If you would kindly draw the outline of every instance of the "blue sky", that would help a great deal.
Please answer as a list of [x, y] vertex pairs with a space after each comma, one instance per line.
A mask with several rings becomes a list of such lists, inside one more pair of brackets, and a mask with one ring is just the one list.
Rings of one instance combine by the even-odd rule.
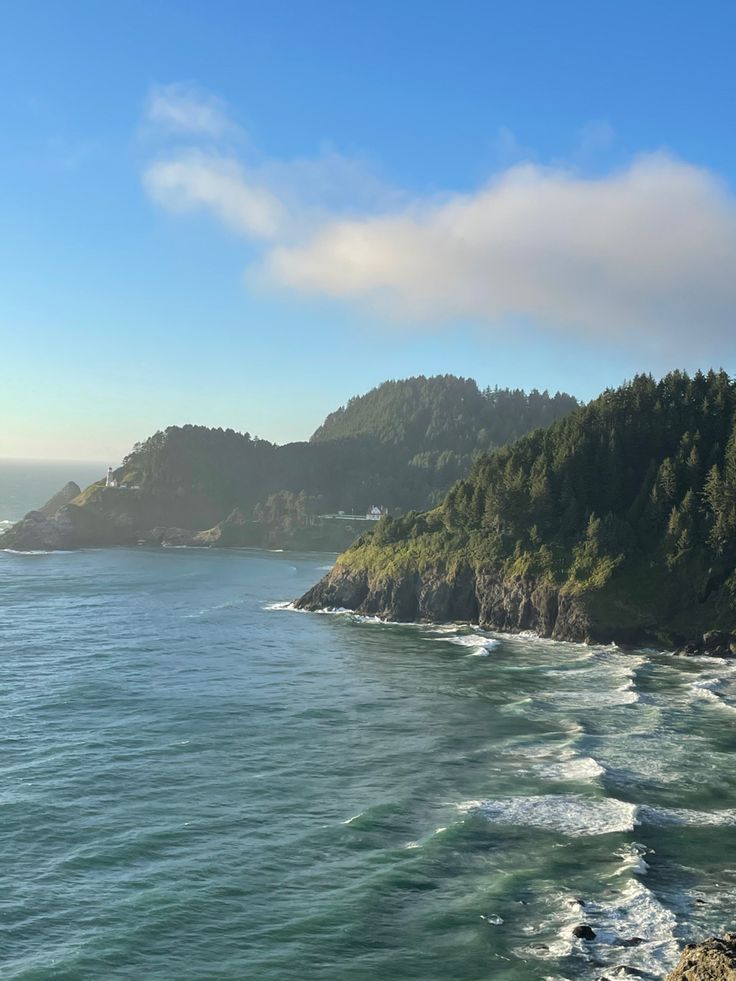
[[736, 279], [733, 5], [724, 3], [334, 2], [42, 2], [4, 3], [0, 44], [0, 321], [2, 366], [0, 456], [118, 460], [134, 441], [170, 424], [192, 422], [246, 429], [277, 441], [307, 437], [329, 410], [389, 377], [453, 371], [487, 384], [564, 389], [586, 398], [640, 370], [721, 365], [734, 371], [735, 349], [729, 319]]

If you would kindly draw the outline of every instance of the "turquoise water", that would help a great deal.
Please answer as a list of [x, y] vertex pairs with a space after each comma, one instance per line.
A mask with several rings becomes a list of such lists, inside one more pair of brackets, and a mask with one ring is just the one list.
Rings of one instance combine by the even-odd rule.
[[[736, 891], [736, 669], [727, 664], [483, 634], [470, 628], [384, 625], [345, 615], [297, 614], [283, 605], [322, 575], [330, 557], [238, 551], [117, 549], [28, 555], [0, 552], [0, 837], [3, 857], [0, 914], [2, 979], [85, 981], [105, 979], [268, 981], [539, 979], [594, 979], [621, 963], [661, 975], [682, 941], [733, 926]], [[593, 944], [574, 940], [571, 927], [586, 922], [598, 932]]]

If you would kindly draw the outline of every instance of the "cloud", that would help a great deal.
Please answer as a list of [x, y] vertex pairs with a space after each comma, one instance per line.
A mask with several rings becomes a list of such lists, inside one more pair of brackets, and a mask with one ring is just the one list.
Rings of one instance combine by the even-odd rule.
[[[313, 160], [249, 162], [211, 151], [176, 148], [147, 168], [143, 182], [154, 201], [172, 211], [207, 210], [231, 229], [261, 243], [262, 251], [254, 272], [273, 286], [365, 305], [393, 321], [448, 325], [467, 320], [495, 329], [522, 321], [549, 330], [653, 344], [666, 339], [673, 344], [732, 339], [732, 311], [736, 306], [736, 200], [715, 174], [662, 153], [642, 156], [615, 173], [590, 178], [577, 170], [524, 163], [508, 167], [474, 192], [412, 197], [385, 186], [365, 165], [330, 151]], [[611, 139], [606, 124], [595, 124], [586, 142], [599, 145]]]
[[274, 239], [286, 225], [286, 212], [279, 199], [263, 186], [249, 182], [243, 169], [236, 160], [191, 151], [173, 157], [156, 161], [147, 168], [143, 176], [144, 185], [151, 198], [166, 209], [179, 213], [197, 209], [207, 209], [232, 230], [257, 239]]
[[291, 288], [346, 299], [368, 300], [394, 318], [448, 322], [469, 318], [496, 327], [520, 317], [542, 326], [610, 336], [646, 331], [664, 335], [693, 331], [720, 334], [730, 332], [736, 295], [736, 209], [733, 199], [710, 173], [661, 155], [642, 158], [621, 173], [593, 180], [562, 171], [524, 165], [512, 168], [472, 195], [456, 195], [441, 203], [419, 202], [399, 213], [327, 224], [309, 240], [296, 246], [277, 245], [264, 257], [272, 281]]
[[223, 102], [211, 93], [191, 83], [174, 83], [167, 85], [158, 85], [153, 87], [149, 94], [146, 106], [145, 121], [149, 126], [174, 135], [193, 136], [201, 136], [216, 140], [239, 134], [239, 128], [231, 119]]

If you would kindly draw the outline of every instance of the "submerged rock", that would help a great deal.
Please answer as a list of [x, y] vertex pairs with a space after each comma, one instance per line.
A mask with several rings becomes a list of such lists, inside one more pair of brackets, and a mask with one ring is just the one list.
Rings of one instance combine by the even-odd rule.
[[675, 969], [668, 975], [665, 981], [736, 981], [736, 933], [726, 933], [723, 938], [710, 938], [698, 944], [687, 944]]

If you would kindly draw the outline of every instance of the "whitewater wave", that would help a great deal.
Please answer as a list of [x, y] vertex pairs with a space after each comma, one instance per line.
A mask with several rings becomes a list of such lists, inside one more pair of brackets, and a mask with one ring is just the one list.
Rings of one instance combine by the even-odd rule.
[[736, 704], [732, 704], [724, 698], [724, 694], [723, 690], [727, 683], [725, 678], [720, 676], [713, 677], [706, 677], [692, 683], [689, 687], [689, 691], [692, 697], [698, 699], [702, 699], [719, 708], [732, 712], [736, 712]]
[[550, 742], [539, 745], [530, 744], [525, 740], [512, 740], [510, 745], [498, 751], [498, 756], [507, 764], [513, 767], [516, 763], [516, 773], [521, 776], [532, 775], [538, 778], [555, 782], [578, 781], [583, 782], [594, 781], [606, 774], [606, 768], [592, 756], [580, 751], [574, 746], [583, 731], [581, 727], [575, 727], [572, 732], [574, 739], [561, 742]]
[[736, 826], [736, 809], [725, 809], [713, 811], [704, 811], [682, 808], [660, 808], [642, 804], [638, 808], [638, 815], [639, 823], [662, 827], [671, 826], [689, 826], [693, 827], [714, 826], [727, 827]]
[[477, 634], [464, 634], [466, 635], [449, 636], [441, 637], [436, 639], [445, 640], [455, 645], [472, 648], [469, 653], [472, 656], [489, 656], [494, 650], [500, 646], [500, 640]]
[[648, 852], [647, 847], [637, 842], [633, 842], [625, 845], [620, 851], [616, 852], [616, 857], [621, 858], [621, 864], [616, 870], [615, 875], [619, 876], [625, 874], [633, 873], [640, 876], [647, 874], [650, 868], [644, 857]]
[[[596, 977], [638, 973], [648, 977], [661, 977], [675, 964], [679, 954], [679, 945], [675, 937], [677, 922], [675, 914], [664, 905], [641, 879], [650, 869], [643, 856], [647, 854], [646, 847], [636, 842], [626, 845], [614, 854], [622, 862], [612, 875], [605, 876], [598, 884], [592, 897], [559, 893], [548, 894], [543, 901], [548, 912], [541, 923], [529, 924], [523, 932], [536, 935], [553, 933], [554, 939], [546, 943], [533, 945], [516, 951], [519, 956], [548, 959], [584, 961], [589, 965], [590, 972], [578, 966], [575, 976]], [[590, 939], [578, 939], [572, 930], [579, 925], [589, 926], [595, 935]], [[627, 876], [622, 884], [620, 876]]]
[[457, 807], [461, 813], [475, 813], [495, 824], [533, 827], [570, 836], [593, 836], [611, 833], [632, 831], [637, 824], [636, 805], [611, 798], [587, 798], [576, 795], [537, 795], [461, 802]]
[[0, 550], [8, 554], [24, 556], [30, 556], [49, 555], [61, 553], [69, 550], [21, 550], [9, 548], [0, 549]]
[[564, 755], [557, 763], [537, 763], [530, 768], [532, 772], [539, 776], [552, 781], [585, 781], [596, 780], [605, 775], [606, 769], [595, 758], [588, 756], [582, 756], [572, 752], [568, 755]]
[[585, 905], [585, 918], [593, 922], [596, 935], [591, 951], [594, 957], [606, 957], [606, 966], [615, 968], [624, 966], [659, 976], [675, 964], [679, 955], [679, 945], [675, 937], [677, 923], [675, 915], [660, 902], [651, 890], [636, 878], [632, 878], [621, 891], [607, 902], [599, 904], [592, 902]]
[[533, 827], [572, 836], [578, 835], [591, 836], [616, 832], [629, 832], [641, 825], [662, 827], [671, 826], [736, 826], [736, 809], [705, 811], [681, 808], [662, 808], [622, 801], [615, 798], [588, 798], [578, 794], [523, 796], [461, 802], [455, 805], [462, 814], [477, 813], [493, 823]]

